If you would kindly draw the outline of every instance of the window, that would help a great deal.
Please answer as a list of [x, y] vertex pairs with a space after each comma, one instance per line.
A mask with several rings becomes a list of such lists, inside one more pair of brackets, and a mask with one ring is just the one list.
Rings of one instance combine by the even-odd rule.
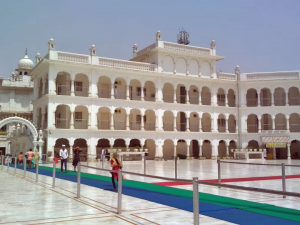
[[22, 75], [22, 72], [19, 72], [19, 75]]
[[82, 82], [79, 82], [75, 81], [75, 91], [80, 91], [81, 93], [82, 89]]
[[219, 102], [225, 102], [225, 95], [223, 94], [219, 94], [217, 95], [218, 101]]
[[75, 112], [75, 120], [82, 120], [82, 112]]
[[27, 75], [28, 73], [29, 72], [24, 72], [24, 75]]
[[218, 119], [218, 126], [225, 127], [226, 122], [225, 119]]
[[136, 115], [136, 118], [137, 124], [141, 124], [141, 115]]

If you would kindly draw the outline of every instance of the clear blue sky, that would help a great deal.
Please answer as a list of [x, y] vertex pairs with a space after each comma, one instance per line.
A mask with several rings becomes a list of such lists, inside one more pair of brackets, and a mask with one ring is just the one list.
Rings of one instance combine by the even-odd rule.
[[234, 72], [234, 68], [238, 64], [243, 72], [255, 72], [300, 70], [300, 41], [300, 0], [178, 0], [153, 0], [149, 1], [135, 0], [112, 0], [108, 1], [94, 0], [54, 0], [48, 1], [32, 0], [20, 1], [12, 0], [0, 0], [0, 76], [9, 77], [11, 73], [17, 66], [18, 61], [24, 56], [25, 48], [28, 48], [29, 57], [33, 60], [38, 50], [43, 57], [47, 52], [47, 43], [50, 37], [54, 38], [57, 50], [85, 54], [89, 54], [89, 49], [92, 44], [96, 44], [98, 56], [128, 59], [132, 57], [132, 46], [136, 42], [140, 49], [154, 42], [156, 30], [160, 29], [165, 41], [176, 42], [176, 38], [179, 28], [184, 27], [190, 32], [191, 45], [209, 47], [209, 43], [213, 38], [217, 43], [217, 54], [226, 58], [218, 63], [217, 68], [225, 72]]

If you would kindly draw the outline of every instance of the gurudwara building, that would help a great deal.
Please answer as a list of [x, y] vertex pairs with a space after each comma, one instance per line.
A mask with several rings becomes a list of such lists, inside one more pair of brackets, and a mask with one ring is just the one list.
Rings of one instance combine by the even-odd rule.
[[97, 56], [97, 49], [93, 44], [90, 48], [88, 56], [56, 50], [55, 42], [51, 38], [48, 44], [48, 53], [43, 59], [37, 54], [35, 65], [28, 75], [34, 82], [32, 102], [33, 108], [33, 120], [38, 130], [43, 130], [44, 136], [43, 153], [57, 151], [64, 143], [70, 150], [77, 145], [90, 154], [97, 155], [102, 147], [111, 148], [121, 148], [128, 151], [138, 147], [147, 148], [151, 158], [170, 158], [178, 154], [189, 157], [199, 157], [213, 159], [230, 155], [231, 149], [242, 148], [266, 148], [271, 157], [285, 159], [300, 158], [300, 98], [299, 94], [300, 82], [299, 71], [258, 73], [241, 73], [238, 66], [230, 73], [216, 72], [216, 62], [225, 58], [216, 54], [216, 43], [212, 41], [209, 49], [163, 41], [161, 32], [157, 30], [155, 43], [139, 50], [136, 43], [133, 47], [133, 58], [129, 60], [121, 60], [101, 57]]

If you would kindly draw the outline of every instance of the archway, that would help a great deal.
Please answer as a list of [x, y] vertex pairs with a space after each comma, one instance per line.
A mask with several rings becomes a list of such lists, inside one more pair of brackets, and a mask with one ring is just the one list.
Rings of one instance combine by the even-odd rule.
[[291, 153], [291, 158], [294, 159], [300, 159], [300, 141], [296, 140], [293, 140], [291, 143], [290, 149]]
[[69, 140], [64, 138], [60, 138], [56, 140], [54, 147], [54, 157], [59, 158], [60, 158], [59, 156], [59, 152], [62, 147], [62, 145], [66, 145], [65, 146], [68, 151], [69, 156], [70, 154], [70, 147]]
[[176, 151], [174, 154], [174, 144], [172, 140], [168, 139], [164, 141], [163, 148], [163, 156], [165, 159], [169, 159], [175, 156], [176, 155]]
[[226, 155], [226, 144], [224, 140], [220, 140], [222, 141], [219, 141], [218, 149], [218, 153], [219, 157], [225, 157]]
[[75, 139], [73, 147], [74, 147], [74, 148], [78, 146], [82, 151], [80, 155], [81, 162], [82, 161], [86, 161], [87, 159], [88, 150], [87, 141], [84, 139], [78, 138], [80, 139]]
[[212, 146], [210, 141], [209, 140], [205, 140], [203, 141], [202, 150], [202, 157], [203, 155], [206, 159], [210, 159], [212, 156]]
[[96, 147], [96, 151], [97, 157], [100, 157], [102, 152], [103, 147], [104, 148], [106, 149], [110, 148], [110, 141], [107, 139], [99, 139]]

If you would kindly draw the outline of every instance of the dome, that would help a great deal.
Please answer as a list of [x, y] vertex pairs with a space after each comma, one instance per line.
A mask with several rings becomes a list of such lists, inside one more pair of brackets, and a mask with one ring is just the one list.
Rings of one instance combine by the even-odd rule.
[[29, 59], [27, 55], [25, 55], [24, 58], [19, 61], [18, 65], [18, 69], [31, 69], [35, 66], [34, 65], [33, 61]]

